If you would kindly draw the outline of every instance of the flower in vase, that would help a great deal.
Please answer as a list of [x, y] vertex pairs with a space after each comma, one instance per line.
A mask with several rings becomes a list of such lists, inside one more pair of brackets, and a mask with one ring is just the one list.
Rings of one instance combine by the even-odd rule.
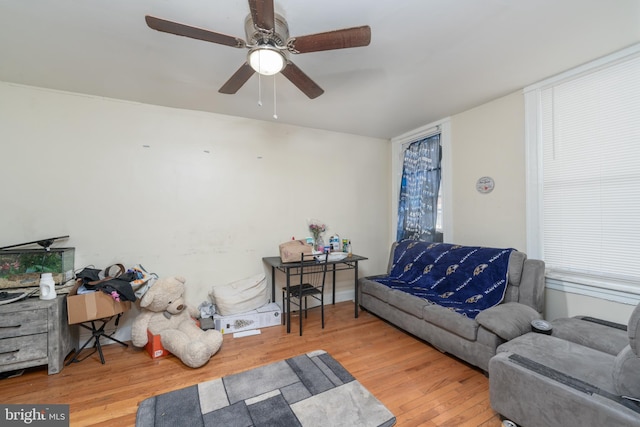
[[320, 235], [326, 231], [326, 226], [325, 224], [321, 222], [316, 220], [313, 220], [309, 222], [309, 229], [315, 240], [317, 240]]

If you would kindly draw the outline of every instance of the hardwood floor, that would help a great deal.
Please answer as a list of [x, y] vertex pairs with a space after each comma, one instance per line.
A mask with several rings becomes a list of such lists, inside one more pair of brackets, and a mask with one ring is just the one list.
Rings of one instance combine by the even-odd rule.
[[[370, 313], [361, 311], [359, 319], [353, 318], [353, 303], [347, 302], [325, 307], [326, 322], [324, 331], [320, 328], [319, 310], [310, 310], [302, 338], [296, 333], [287, 334], [284, 327], [263, 328], [261, 334], [242, 338], [225, 335], [222, 348], [204, 367], [197, 369], [186, 368], [174, 355], [152, 360], [144, 350], [116, 345], [108, 345], [104, 347], [106, 365], [101, 365], [97, 353], [80, 362], [64, 368], [61, 373], [49, 376], [45, 367], [29, 370], [19, 377], [0, 380], [0, 402], [7, 404], [70, 404], [70, 426], [134, 426], [138, 403], [148, 397], [277, 361], [302, 353], [318, 349], [326, 350], [396, 415], [398, 426], [471, 426], [500, 427], [501, 421], [489, 404], [488, 380], [482, 372], [452, 357], [443, 354], [427, 344], [386, 323]], [[297, 316], [291, 325], [297, 329]]]

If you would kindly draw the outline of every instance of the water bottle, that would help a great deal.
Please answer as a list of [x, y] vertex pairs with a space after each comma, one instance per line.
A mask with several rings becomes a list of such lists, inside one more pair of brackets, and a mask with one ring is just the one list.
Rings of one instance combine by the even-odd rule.
[[45, 300], [50, 300], [56, 298], [55, 283], [51, 273], [42, 273], [40, 281], [40, 299]]
[[330, 248], [331, 252], [340, 252], [341, 249], [340, 244], [341, 241], [339, 235], [336, 234], [330, 237]]

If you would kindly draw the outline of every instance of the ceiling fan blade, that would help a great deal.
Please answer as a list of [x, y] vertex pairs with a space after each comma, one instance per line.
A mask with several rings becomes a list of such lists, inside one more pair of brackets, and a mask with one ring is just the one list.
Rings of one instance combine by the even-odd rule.
[[151, 28], [155, 30], [167, 33], [205, 41], [228, 46], [242, 48], [246, 46], [244, 40], [231, 36], [175, 22], [147, 15], [145, 18], [147, 25]]
[[274, 4], [273, 0], [249, 0], [249, 5], [254, 25], [261, 29], [268, 30], [274, 29], [275, 25]]
[[253, 68], [249, 64], [245, 62], [231, 77], [219, 90], [220, 93], [227, 94], [235, 94], [248, 80], [255, 72]]
[[282, 74], [311, 99], [316, 98], [324, 93], [324, 90], [321, 88], [299, 68], [291, 62], [288, 62], [285, 68], [281, 72]]
[[369, 26], [356, 27], [291, 38], [287, 43], [287, 46], [292, 53], [303, 53], [366, 46], [369, 45], [371, 38], [371, 30]]

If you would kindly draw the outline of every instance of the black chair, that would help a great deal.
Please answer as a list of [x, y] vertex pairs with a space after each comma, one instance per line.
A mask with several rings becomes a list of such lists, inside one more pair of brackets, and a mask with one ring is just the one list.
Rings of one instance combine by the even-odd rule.
[[[288, 292], [286, 287], [282, 288], [283, 305], [285, 310], [292, 304], [298, 306], [300, 335], [302, 337], [302, 310], [306, 319], [308, 309], [307, 298], [311, 297], [320, 302], [322, 328], [324, 329], [324, 289], [327, 270], [327, 265], [328, 255], [317, 255], [318, 259], [313, 255], [309, 254], [301, 254], [301, 260], [298, 273], [300, 279], [298, 284], [290, 285]], [[290, 312], [287, 312], [285, 322], [291, 322]], [[302, 305], [304, 298], [304, 309]]]

